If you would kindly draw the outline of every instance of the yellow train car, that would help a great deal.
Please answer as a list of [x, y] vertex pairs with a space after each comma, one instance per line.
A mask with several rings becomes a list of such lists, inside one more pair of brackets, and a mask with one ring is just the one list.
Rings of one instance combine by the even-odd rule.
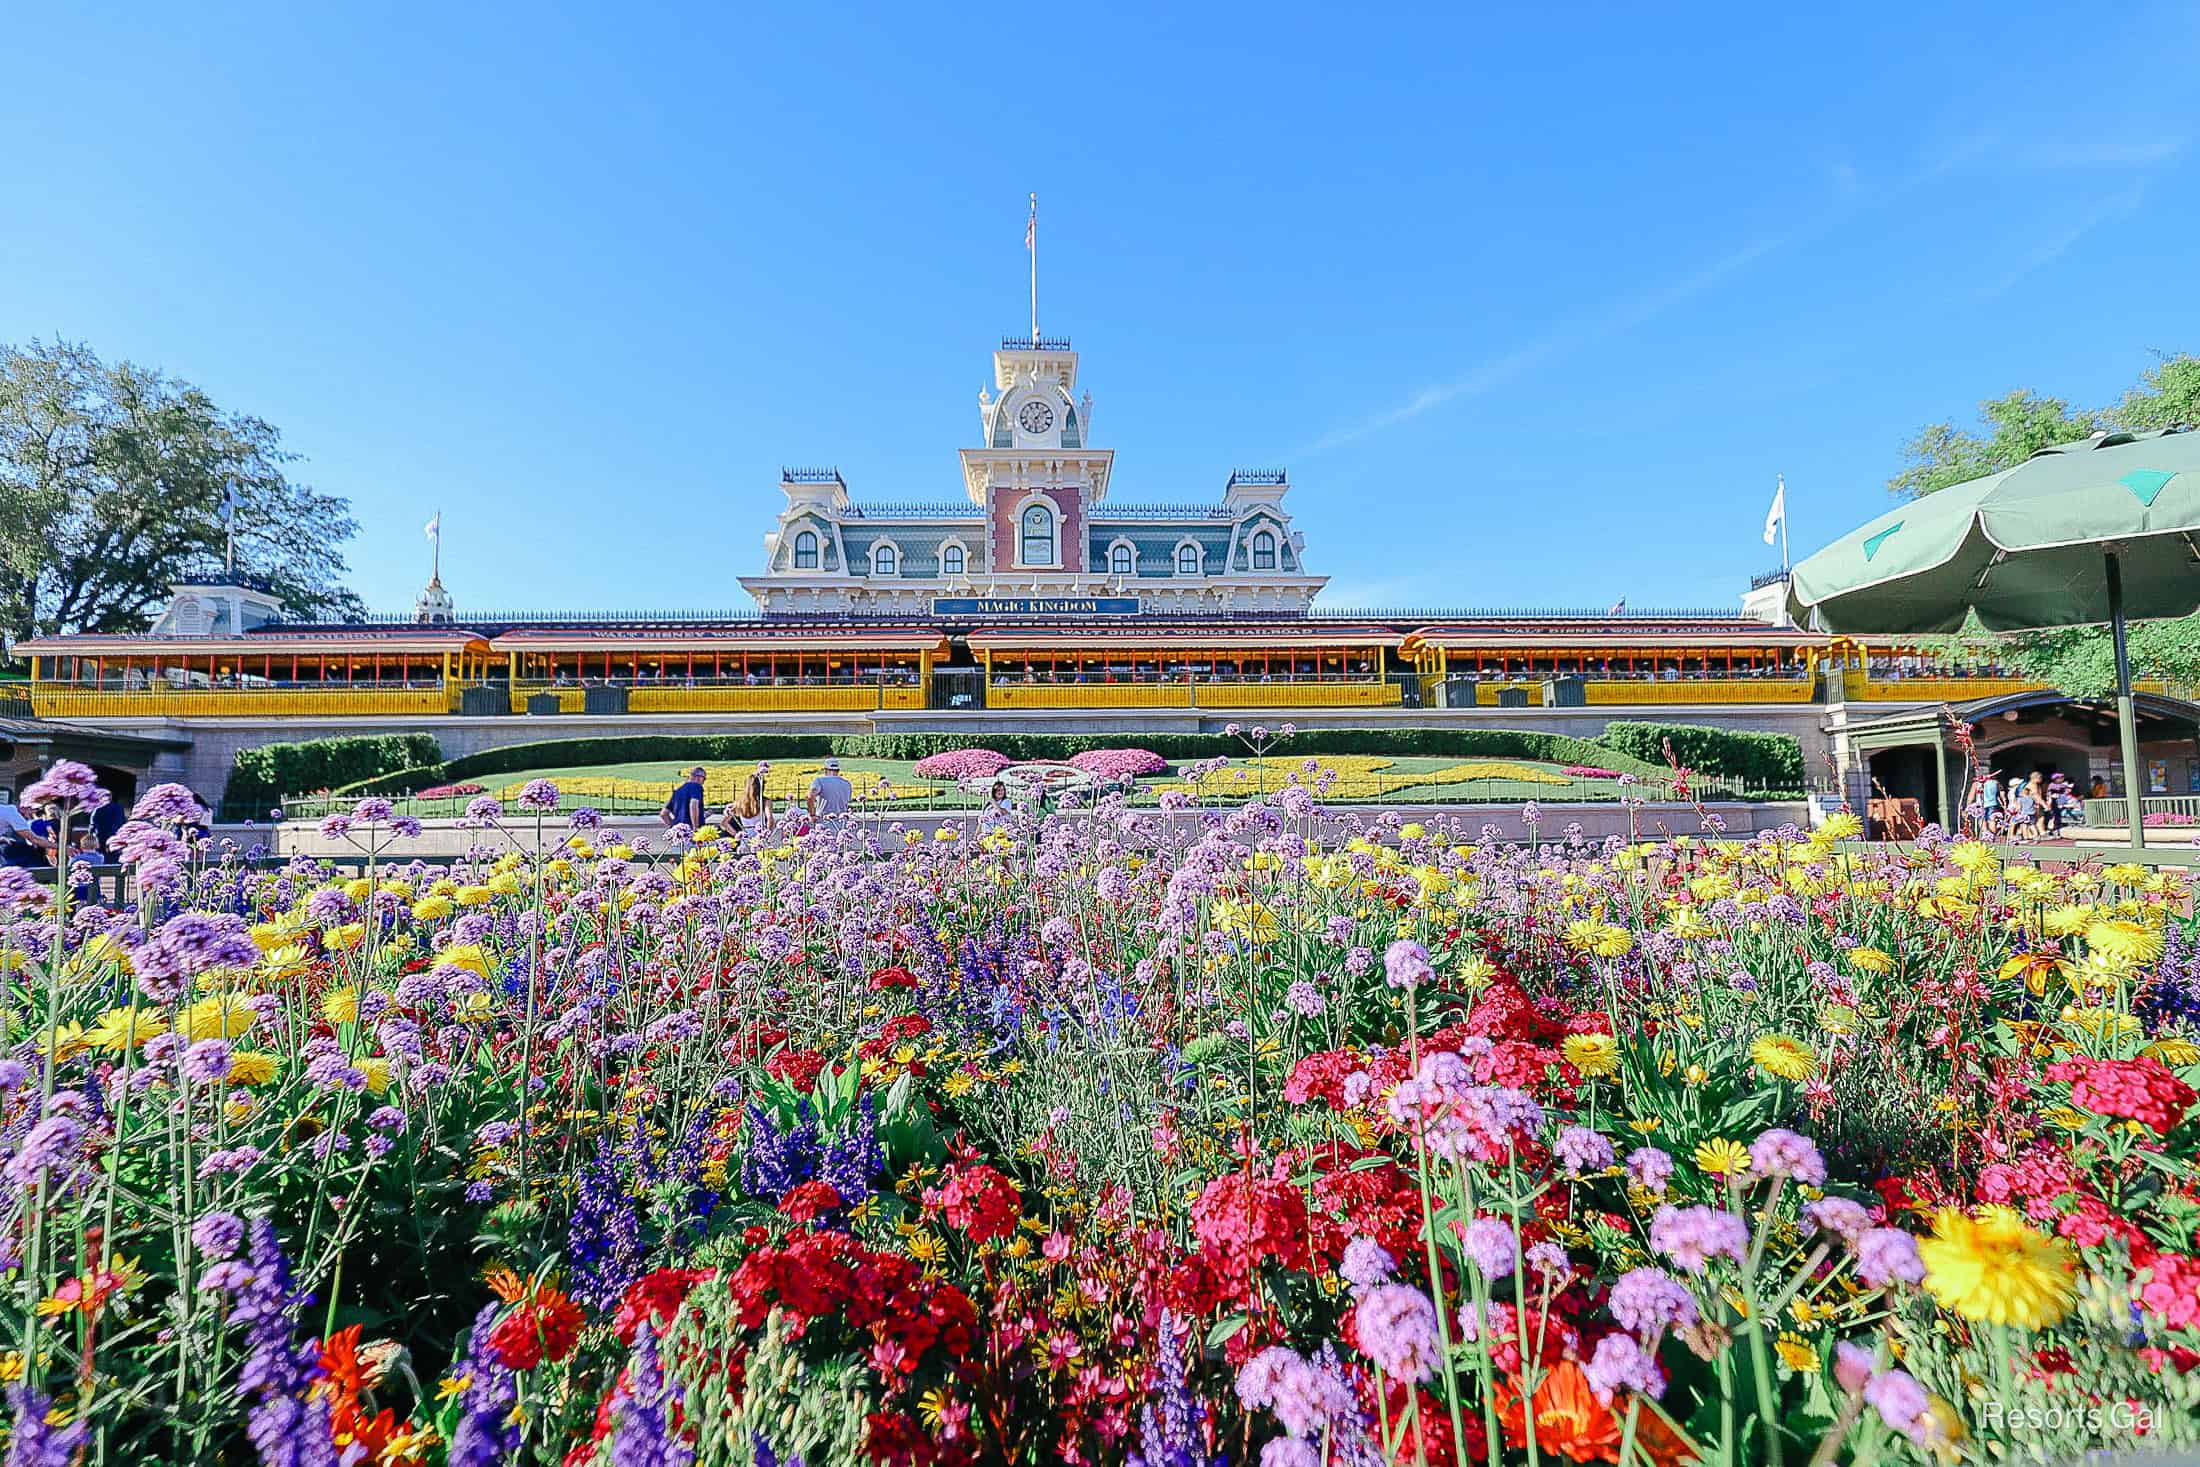
[[933, 664], [948, 648], [943, 633], [927, 627], [669, 627], [517, 628], [498, 634], [489, 645], [502, 658], [512, 712], [525, 713], [554, 698], [560, 712], [581, 712], [591, 687], [622, 689], [627, 710], [638, 713], [711, 713], [859, 712], [925, 708]]
[[1470, 683], [1476, 706], [1498, 706], [1509, 689], [1538, 695], [1546, 682], [1577, 684], [1585, 706], [1662, 707], [1809, 703], [1816, 696], [1818, 669], [1829, 639], [1809, 632], [1765, 626], [1712, 629], [1618, 629], [1608, 623], [1518, 631], [1474, 624], [1422, 626], [1403, 637], [1399, 652], [1421, 678], [1427, 702], [1449, 701], [1440, 693], [1462, 696]]
[[489, 643], [476, 632], [448, 628], [406, 627], [334, 631], [263, 632], [228, 638], [162, 638], [86, 635], [36, 639], [17, 644], [16, 654], [30, 662], [29, 696], [36, 715], [67, 719], [133, 717], [153, 718], [430, 715], [455, 711], [460, 691], [485, 679], [492, 665]]
[[967, 645], [983, 671], [987, 707], [999, 709], [1124, 708], [1294, 709], [1368, 708], [1400, 705], [1404, 698], [1403, 680], [1390, 671], [1390, 656], [1400, 641], [1399, 633], [1381, 627], [1180, 625], [1113, 628], [1088, 625], [986, 628], [968, 633]]

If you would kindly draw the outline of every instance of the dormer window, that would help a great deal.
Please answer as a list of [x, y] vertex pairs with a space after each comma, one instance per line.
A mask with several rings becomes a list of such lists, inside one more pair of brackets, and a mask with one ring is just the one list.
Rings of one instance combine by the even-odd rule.
[[1274, 570], [1277, 564], [1277, 544], [1275, 536], [1264, 530], [1256, 533], [1252, 541], [1252, 565], [1255, 570]]
[[794, 564], [797, 569], [817, 569], [819, 562], [819, 546], [818, 537], [813, 531], [803, 530], [796, 536], [794, 544]]
[[1130, 576], [1134, 571], [1134, 559], [1132, 549], [1127, 545], [1118, 544], [1112, 548], [1110, 556], [1110, 574], [1120, 577]]
[[964, 548], [959, 544], [949, 544], [943, 550], [941, 556], [941, 566], [942, 574], [948, 576], [962, 576], [965, 572], [966, 558]]
[[1054, 514], [1043, 505], [1034, 504], [1024, 510], [1020, 518], [1020, 563], [1027, 566], [1053, 566], [1056, 562], [1054, 528]]
[[1191, 544], [1186, 544], [1179, 547], [1176, 558], [1176, 573], [1180, 576], [1199, 576], [1202, 570], [1202, 560], [1199, 548]]
[[874, 548], [872, 556], [872, 575], [880, 577], [898, 576], [898, 558], [895, 548], [889, 545], [881, 545]]

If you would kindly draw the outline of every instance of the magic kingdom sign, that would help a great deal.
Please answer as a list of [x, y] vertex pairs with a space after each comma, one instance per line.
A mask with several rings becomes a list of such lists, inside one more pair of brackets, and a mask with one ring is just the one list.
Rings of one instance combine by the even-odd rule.
[[1138, 597], [941, 597], [932, 599], [932, 613], [935, 617], [984, 619], [989, 618], [1125, 616], [1139, 614], [1141, 603]]

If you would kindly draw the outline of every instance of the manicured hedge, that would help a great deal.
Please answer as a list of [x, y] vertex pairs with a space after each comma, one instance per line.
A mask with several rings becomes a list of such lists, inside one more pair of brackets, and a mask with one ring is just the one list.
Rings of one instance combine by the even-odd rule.
[[434, 736], [425, 733], [354, 736], [268, 744], [236, 751], [223, 799], [223, 812], [238, 818], [260, 818], [285, 795], [330, 790], [403, 769], [432, 765], [442, 754]]
[[1701, 773], [1743, 780], [1759, 788], [1798, 790], [1804, 787], [1804, 761], [1800, 742], [1794, 735], [1653, 722], [1614, 722], [1607, 725], [1600, 742], [1665, 769], [1664, 743], [1669, 740], [1679, 763]]
[[589, 766], [657, 760], [723, 762], [826, 757], [840, 741], [817, 735], [641, 735], [565, 739], [514, 744], [453, 758], [439, 767], [444, 782], [551, 766]]

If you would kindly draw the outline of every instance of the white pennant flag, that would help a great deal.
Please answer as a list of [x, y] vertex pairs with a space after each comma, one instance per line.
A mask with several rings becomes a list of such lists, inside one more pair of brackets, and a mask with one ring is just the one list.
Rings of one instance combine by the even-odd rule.
[[1775, 496], [1768, 511], [1763, 532], [1763, 542], [1768, 545], [1777, 543], [1785, 523], [1784, 476], [1779, 479]]
[[439, 543], [441, 518], [439, 510], [424, 527], [426, 536], [432, 540]]

